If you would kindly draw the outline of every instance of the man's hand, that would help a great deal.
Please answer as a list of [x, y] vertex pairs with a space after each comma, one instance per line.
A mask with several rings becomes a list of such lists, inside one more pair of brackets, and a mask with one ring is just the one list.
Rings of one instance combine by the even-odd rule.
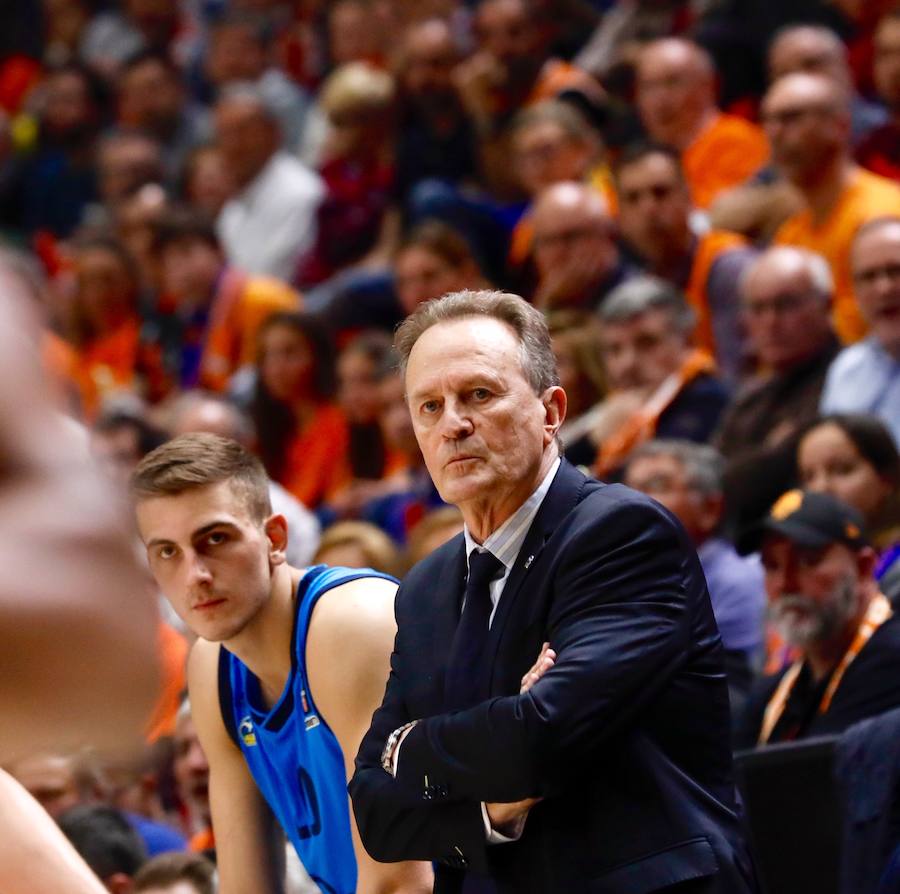
[[549, 642], [545, 642], [536, 661], [526, 674], [522, 677], [520, 689], [520, 694], [527, 692], [553, 665], [557, 656], [554, 650], [550, 648]]
[[[513, 839], [518, 839], [521, 835], [530, 809], [542, 799], [537, 797], [510, 803], [485, 803], [492, 830]], [[554, 664], [557, 655], [548, 642], [544, 642], [537, 660], [521, 679], [520, 694], [527, 692]]]

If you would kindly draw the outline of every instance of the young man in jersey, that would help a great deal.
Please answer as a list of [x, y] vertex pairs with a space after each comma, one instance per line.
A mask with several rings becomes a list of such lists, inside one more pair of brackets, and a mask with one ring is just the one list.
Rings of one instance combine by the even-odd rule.
[[195, 724], [210, 764], [210, 797], [222, 891], [273, 894], [282, 890], [277, 841], [271, 822], [274, 814], [313, 880], [325, 894], [431, 891], [431, 867], [422, 863], [377, 864], [363, 851], [349, 807], [346, 785], [359, 744], [383, 695], [395, 630], [393, 611], [394, 580], [374, 572], [334, 568], [297, 569], [285, 564], [286, 521], [271, 511], [266, 475], [259, 461], [234, 441], [199, 432], [178, 437], [146, 456], [132, 478], [138, 522], [155, 578], [181, 618], [198, 637], [189, 661], [189, 690]]

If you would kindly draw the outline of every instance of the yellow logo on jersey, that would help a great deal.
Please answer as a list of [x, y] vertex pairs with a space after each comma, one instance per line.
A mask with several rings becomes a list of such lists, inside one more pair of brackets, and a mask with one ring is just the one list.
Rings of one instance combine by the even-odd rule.
[[250, 716], [246, 716], [241, 721], [239, 727], [239, 734], [244, 744], [248, 746], [253, 746], [257, 745], [257, 741], [254, 730], [253, 724]]

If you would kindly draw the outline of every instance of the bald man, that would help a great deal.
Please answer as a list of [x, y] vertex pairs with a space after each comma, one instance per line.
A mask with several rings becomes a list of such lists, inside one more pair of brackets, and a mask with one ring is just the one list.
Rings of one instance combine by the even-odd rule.
[[850, 154], [850, 113], [848, 92], [832, 78], [821, 74], [794, 73], [782, 77], [773, 84], [764, 98], [761, 111], [775, 166], [802, 197], [804, 206], [785, 221], [776, 232], [774, 243], [804, 247], [823, 255], [829, 263], [835, 283], [833, 317], [836, 333], [845, 342], [855, 342], [866, 333], [866, 324], [854, 298], [850, 265], [850, 246], [856, 232], [863, 223], [878, 216], [900, 213], [900, 187], [888, 180], [857, 167]]
[[777, 33], [768, 47], [767, 62], [769, 78], [772, 82], [788, 74], [800, 72], [825, 75], [846, 89], [850, 95], [851, 123], [851, 140], [855, 145], [870, 131], [886, 121], [886, 111], [880, 106], [867, 101], [856, 92], [847, 57], [847, 47], [838, 35], [826, 26], [813, 24], [788, 25]]
[[795, 448], [800, 429], [816, 415], [826, 373], [839, 348], [829, 321], [834, 286], [826, 259], [804, 249], [778, 245], [762, 253], [746, 269], [740, 281], [740, 306], [749, 346], [763, 372], [746, 383], [733, 399], [716, 436], [716, 445], [726, 458], [725, 491], [731, 529], [737, 531], [762, 517], [773, 502], [793, 481]]
[[562, 182], [546, 188], [537, 196], [532, 213], [534, 232], [534, 258], [538, 274], [538, 285], [531, 299], [537, 307], [548, 310], [565, 307], [596, 308], [610, 290], [627, 278], [630, 272], [620, 257], [615, 223], [605, 199], [592, 187], [577, 182]]
[[768, 147], [760, 129], [744, 119], [722, 113], [716, 105], [714, 66], [708, 54], [698, 44], [679, 38], [665, 38], [650, 42], [640, 52], [637, 62], [636, 101], [641, 122], [651, 139], [670, 146], [682, 153], [682, 162], [694, 205], [699, 208], [707, 208], [719, 193], [748, 179], [764, 164], [768, 156]]

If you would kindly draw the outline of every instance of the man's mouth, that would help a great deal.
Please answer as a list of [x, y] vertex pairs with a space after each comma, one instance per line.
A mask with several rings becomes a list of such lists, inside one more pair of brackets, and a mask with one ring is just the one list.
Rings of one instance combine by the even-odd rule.
[[226, 601], [224, 598], [214, 598], [195, 603], [192, 607], [194, 611], [204, 611], [212, 609], [222, 604]]

